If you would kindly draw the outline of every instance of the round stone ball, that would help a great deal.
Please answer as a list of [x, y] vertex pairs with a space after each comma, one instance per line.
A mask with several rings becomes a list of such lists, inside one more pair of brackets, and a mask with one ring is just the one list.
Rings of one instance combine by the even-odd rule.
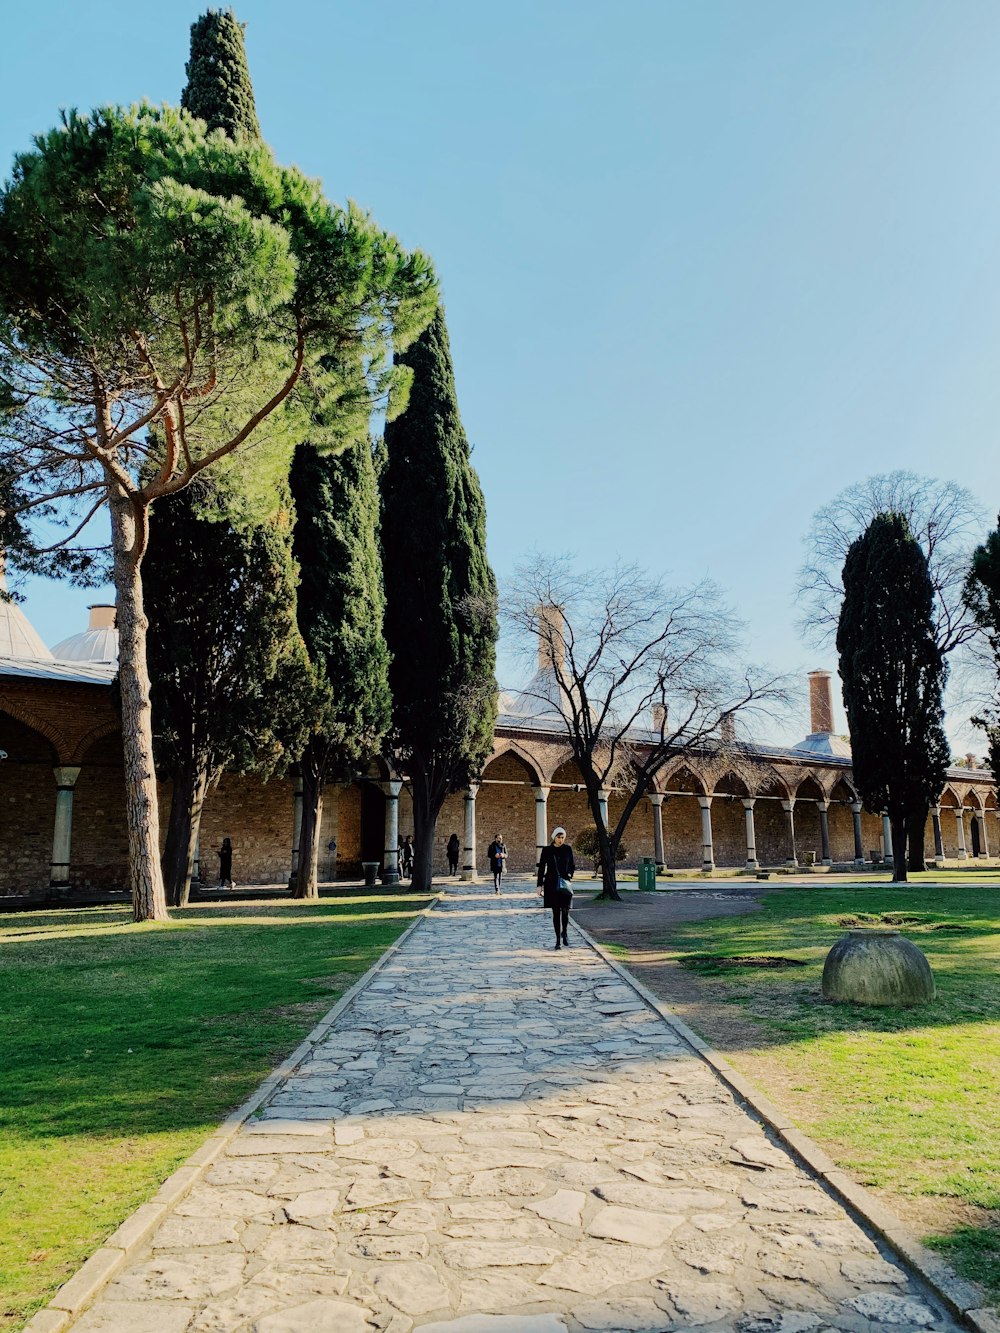
[[881, 1006], [914, 1006], [934, 1000], [935, 983], [927, 958], [918, 947], [895, 931], [866, 929], [851, 931], [837, 942], [829, 952], [825, 961], [822, 980], [823, 998], [836, 1002]]

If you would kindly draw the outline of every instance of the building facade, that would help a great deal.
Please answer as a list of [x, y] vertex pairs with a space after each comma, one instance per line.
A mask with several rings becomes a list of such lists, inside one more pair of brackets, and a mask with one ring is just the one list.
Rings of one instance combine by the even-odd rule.
[[[0, 897], [67, 895], [123, 888], [127, 882], [122, 747], [114, 694], [116, 651], [112, 607], [92, 607], [89, 627], [48, 650], [18, 607], [6, 602], [0, 605], [0, 860]], [[853, 784], [849, 745], [832, 733], [831, 676], [817, 671], [810, 675], [810, 732], [797, 747], [733, 744], [731, 736], [668, 763], [632, 814], [625, 833], [626, 866], [648, 855], [668, 871], [701, 872], [815, 865], [850, 868], [892, 855], [887, 821], [862, 809]], [[551, 828], [562, 824], [572, 839], [593, 823], [543, 660], [538, 673], [521, 694], [502, 696], [493, 750], [479, 783], [447, 799], [437, 826], [434, 866], [439, 874], [447, 869], [446, 842], [456, 832], [463, 846], [462, 873], [468, 877], [484, 870], [485, 848], [498, 831], [506, 835], [512, 871], [532, 871]], [[286, 883], [296, 864], [300, 808], [294, 777], [263, 782], [254, 777], [227, 773], [205, 801], [198, 862], [203, 884], [218, 882], [217, 852], [225, 836], [232, 840], [236, 883]], [[406, 778], [375, 762], [364, 778], [326, 790], [320, 836], [320, 880], [359, 877], [364, 861], [394, 870], [398, 839], [414, 831]], [[940, 862], [992, 859], [1000, 850], [997, 802], [990, 772], [979, 767], [954, 767], [926, 829], [926, 856]], [[624, 809], [625, 795], [612, 789], [603, 796], [612, 828]], [[160, 791], [161, 821], [165, 826], [169, 787]]]

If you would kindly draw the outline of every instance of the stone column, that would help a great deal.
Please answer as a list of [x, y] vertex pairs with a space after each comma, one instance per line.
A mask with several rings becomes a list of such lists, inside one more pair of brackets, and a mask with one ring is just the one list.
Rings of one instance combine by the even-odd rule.
[[983, 812], [979, 812], [975, 816], [979, 822], [981, 857], [986, 859], [990, 856], [985, 817]]
[[549, 786], [537, 785], [535, 789], [535, 826], [536, 848], [536, 872], [540, 861], [542, 851], [548, 842], [547, 817], [547, 801], [550, 790]]
[[786, 864], [794, 867], [798, 866], [795, 837], [794, 816], [794, 799], [780, 801], [786, 815], [789, 843], [789, 856], [786, 860]]
[[662, 817], [662, 808], [665, 796], [661, 793], [647, 793], [653, 813], [653, 825], [654, 857], [658, 870], [663, 870], [665, 866], [664, 857], [664, 847]]
[[967, 859], [967, 852], [965, 840], [964, 823], [964, 813], [963, 809], [960, 805], [955, 811], [957, 826], [957, 836], [958, 844], [957, 859]]
[[403, 783], [397, 780], [389, 780], [381, 785], [386, 797], [385, 820], [385, 834], [382, 881], [386, 885], [395, 885], [400, 882], [398, 858], [399, 814], [399, 794]]
[[708, 873], [714, 872], [714, 847], [711, 814], [712, 796], [699, 796], [697, 798], [701, 811], [703, 843], [703, 850], [702, 873]]
[[465, 818], [462, 881], [473, 881], [476, 877], [476, 800], [478, 789], [478, 784], [470, 784], [465, 793]]
[[609, 816], [608, 806], [609, 800], [609, 792], [601, 788], [598, 793], [599, 807], [601, 819], [604, 825], [605, 831], [609, 831], [609, 824], [608, 826]]
[[893, 848], [892, 841], [891, 822], [888, 814], [882, 814], [883, 842], [883, 852], [884, 860], [890, 863], [893, 861]]
[[293, 832], [291, 860], [291, 867], [288, 884], [290, 888], [295, 888], [299, 867], [300, 844], [303, 813], [303, 778], [297, 774], [294, 780], [293, 813]]
[[940, 819], [940, 804], [931, 808], [932, 822], [934, 843], [935, 859], [939, 861], [944, 861], [945, 857]]
[[75, 783], [82, 769], [78, 766], [70, 767], [61, 766], [52, 768], [56, 783], [56, 796], [52, 859], [50, 869], [50, 889], [67, 889], [69, 885], [71, 855], [73, 799]]
[[742, 802], [745, 812], [746, 838], [746, 871], [756, 871], [760, 868], [756, 853], [754, 816], [755, 798], [744, 798]]
[[823, 865], [832, 865], [829, 834], [829, 823], [828, 819], [829, 801], [820, 799], [817, 803], [820, 822], [821, 844], [821, 857]]
[[854, 855], [855, 865], [864, 865], [865, 861], [861, 819], [862, 802], [851, 802], [851, 807], [853, 819], [854, 847]]

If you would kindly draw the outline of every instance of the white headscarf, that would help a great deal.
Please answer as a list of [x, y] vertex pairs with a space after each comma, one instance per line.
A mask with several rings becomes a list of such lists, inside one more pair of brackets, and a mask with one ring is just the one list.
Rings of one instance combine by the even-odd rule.
[[551, 838], [553, 841], [557, 835], [562, 834], [565, 838], [566, 834], [566, 830], [561, 826], [556, 828], [552, 831]]

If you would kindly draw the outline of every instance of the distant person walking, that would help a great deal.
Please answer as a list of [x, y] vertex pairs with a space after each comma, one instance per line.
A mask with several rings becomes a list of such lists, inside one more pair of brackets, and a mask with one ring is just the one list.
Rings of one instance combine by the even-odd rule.
[[570, 909], [573, 895], [570, 882], [575, 872], [575, 863], [572, 848], [567, 842], [565, 828], [558, 827], [553, 830], [551, 843], [542, 850], [538, 866], [537, 883], [539, 892], [544, 894], [544, 906], [551, 909], [557, 951], [562, 945], [569, 946], [567, 930]]
[[448, 874], [454, 876], [458, 874], [458, 865], [460, 853], [460, 842], [457, 834], [453, 833], [450, 837], [447, 844]]
[[497, 833], [494, 840], [488, 845], [487, 856], [493, 877], [495, 894], [500, 894], [502, 877], [504, 873], [508, 856], [508, 851], [504, 842], [502, 833]]
[[220, 887], [231, 889], [235, 887], [232, 878], [233, 848], [229, 837], [225, 837], [218, 852], [220, 867]]
[[412, 879], [413, 874], [414, 856], [414, 848], [411, 835], [407, 835], [404, 839], [401, 851], [401, 873], [404, 877]]

